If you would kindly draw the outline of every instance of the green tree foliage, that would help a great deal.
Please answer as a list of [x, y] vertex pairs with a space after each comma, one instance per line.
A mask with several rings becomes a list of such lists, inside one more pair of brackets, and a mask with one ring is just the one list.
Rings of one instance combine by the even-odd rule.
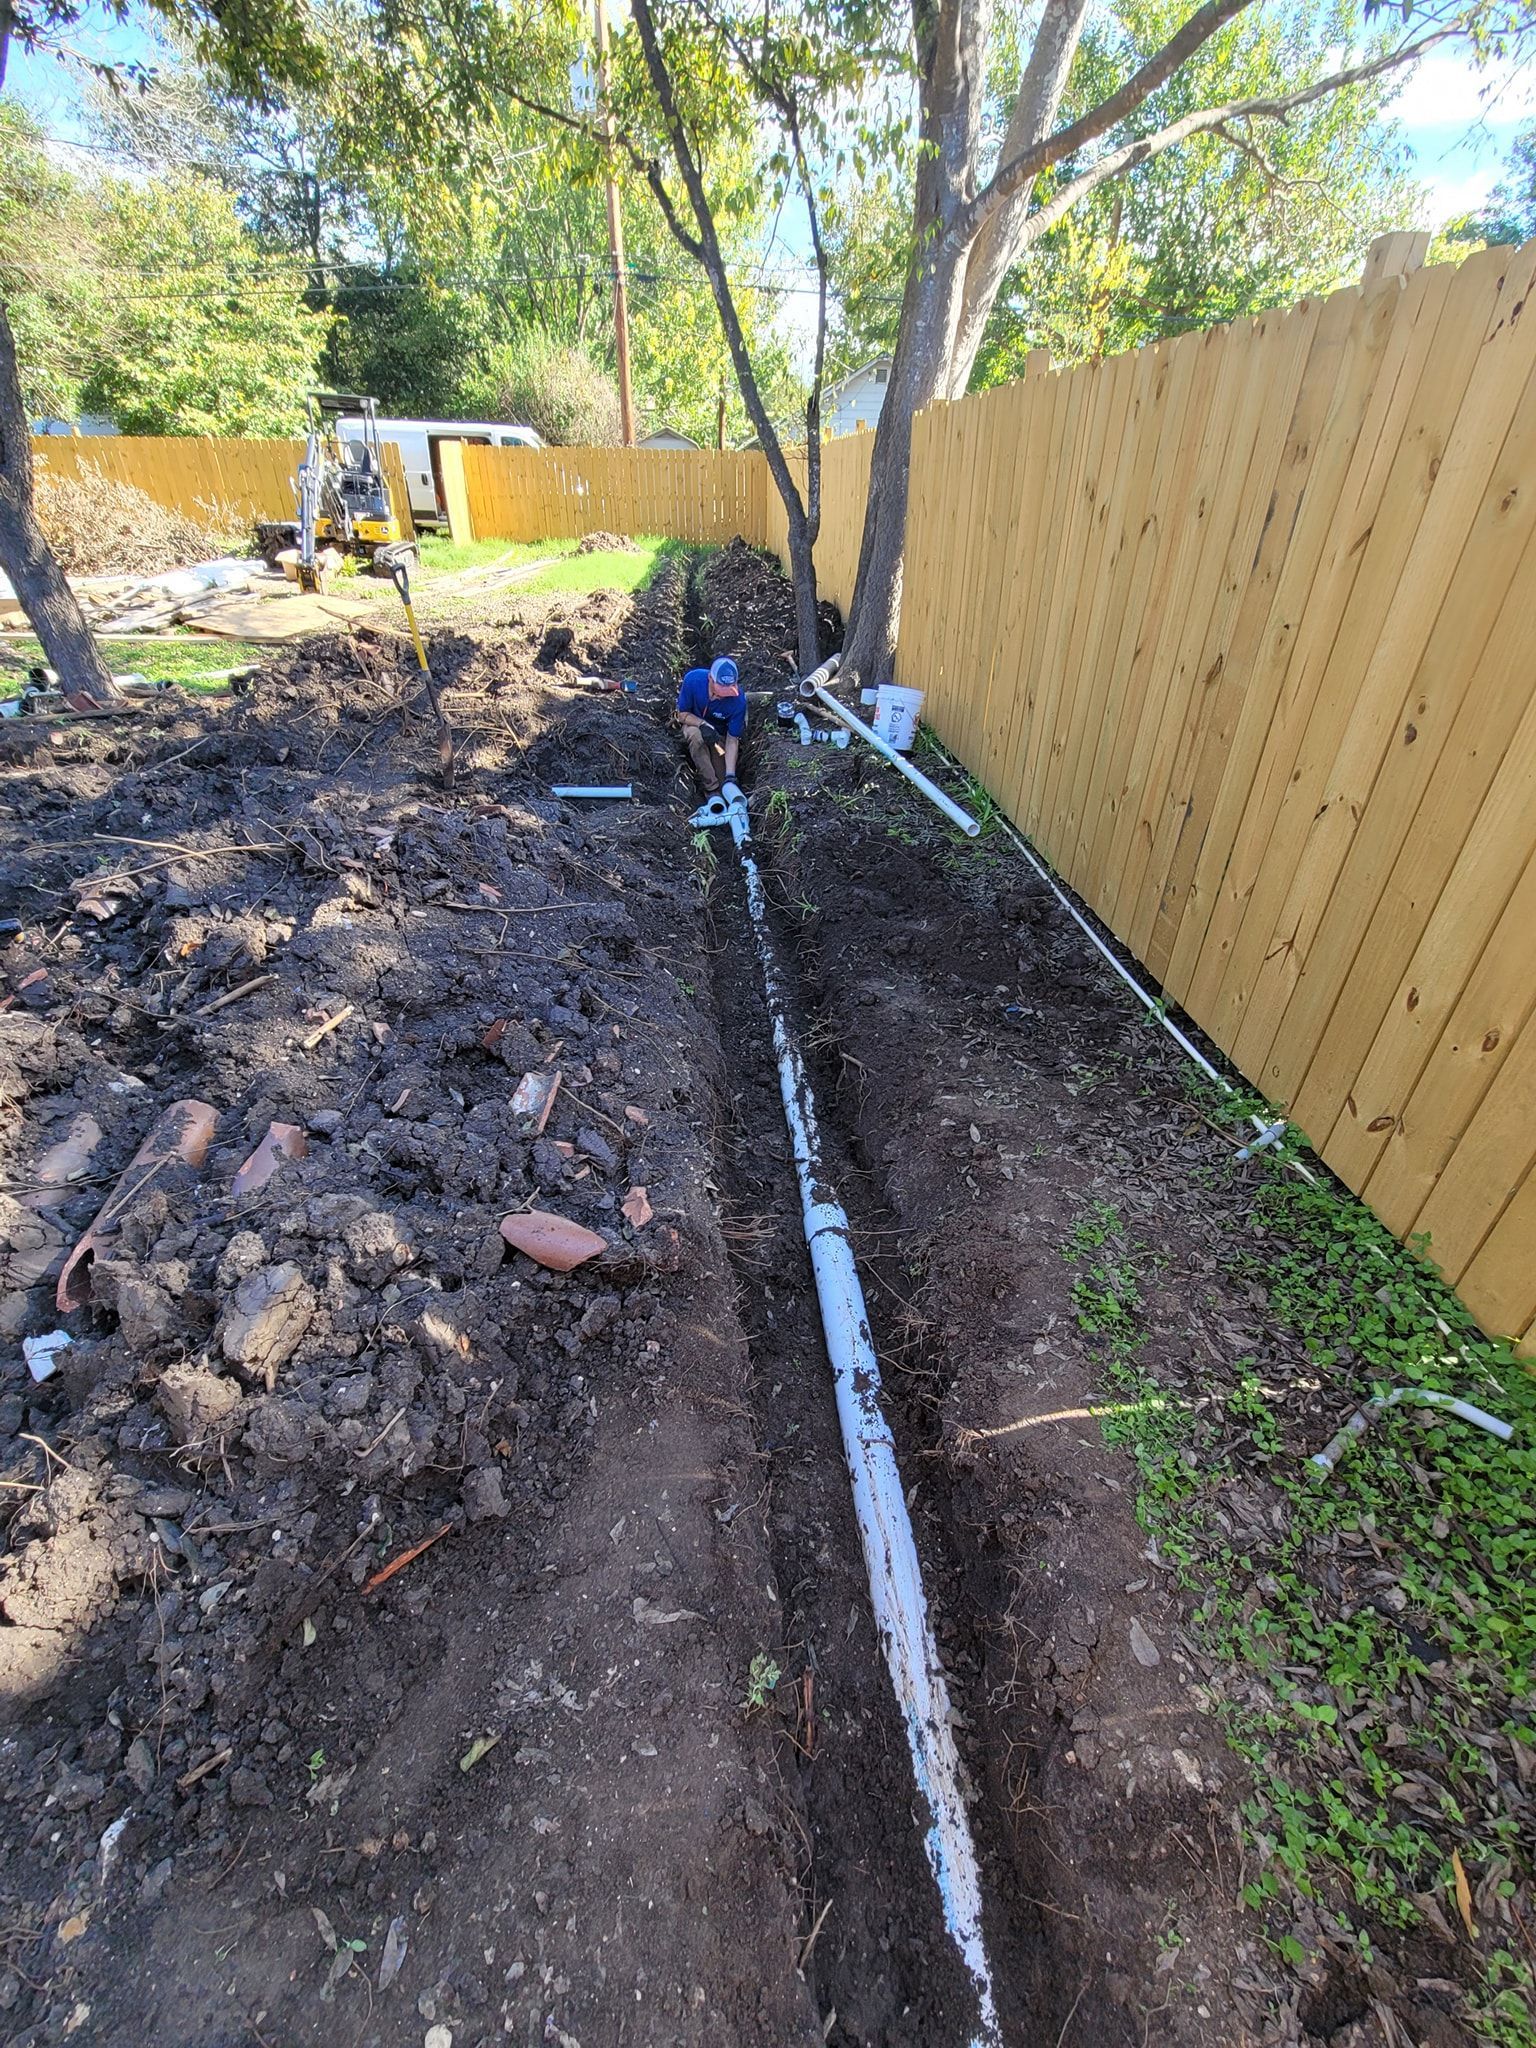
[[[1057, 360], [1075, 361], [1255, 313], [1353, 280], [1373, 236], [1416, 224], [1424, 206], [1389, 108], [1402, 79], [1379, 77], [1320, 99], [1255, 136], [1197, 135], [1118, 184], [1102, 186], [1052, 232], [1003, 289], [973, 382], [984, 385], [1017, 374], [1029, 347], [1047, 345]], [[1333, 71], [1355, 15], [1352, 7], [1247, 11], [1211, 39], [1135, 116], [1130, 133], [1149, 132], [1215, 101], [1294, 91]], [[1097, 104], [1123, 75], [1172, 34], [1187, 10], [1178, 0], [1117, 0], [1115, 16], [1086, 33], [1073, 74], [1067, 115]], [[1043, 202], [1082, 167], [1069, 157], [1041, 185]]]
[[1521, 130], [1515, 137], [1504, 174], [1473, 225], [1473, 231], [1488, 244], [1521, 242], [1536, 237], [1536, 123]]
[[74, 418], [79, 409], [80, 382], [91, 361], [104, 316], [93, 222], [75, 181], [49, 160], [40, 131], [30, 115], [14, 101], [0, 101], [0, 284], [14, 332], [24, 403], [30, 417]]
[[306, 274], [301, 260], [274, 256], [241, 224], [226, 188], [189, 168], [150, 180], [74, 176], [51, 161], [36, 123], [13, 102], [0, 103], [0, 279], [9, 305], [24, 399], [30, 415], [73, 417], [82, 410], [104, 414], [127, 433], [283, 434], [294, 431], [332, 319], [305, 306]]
[[621, 439], [620, 399], [616, 383], [586, 352], [561, 342], [542, 329], [524, 329], [491, 349], [481, 384], [469, 393], [464, 410], [471, 416], [507, 420], [533, 426], [545, 441], [558, 445], [617, 445]]
[[304, 389], [310, 382], [331, 320], [305, 306], [303, 264], [266, 254], [243, 228], [226, 191], [202, 178], [186, 174], [155, 182], [107, 181], [94, 193], [103, 279], [112, 281], [112, 307], [101, 360], [82, 385], [82, 401], [131, 433], [273, 435], [292, 432]]
[[[1090, 194], [1007, 276], [972, 376], [973, 388], [1019, 375], [1028, 350], [1048, 346], [1054, 361], [1072, 363], [1256, 312], [1353, 279], [1374, 235], [1414, 224], [1423, 208], [1390, 107], [1401, 80], [1376, 78], [1318, 100], [1240, 147], [1222, 135], [1201, 135]], [[1221, 31], [1136, 114], [1131, 133], [1148, 132], [1214, 101], [1293, 90], [1332, 69], [1347, 33], [1345, 13], [1336, 7], [1318, 12], [1249, 10]], [[833, 242], [840, 303], [836, 342], [840, 362], [862, 361], [894, 344], [910, 235], [910, 178], [889, 172], [879, 182], [849, 196], [836, 218]], [[1116, 0], [1112, 11], [1085, 32], [1062, 110], [1063, 123], [1085, 112], [1173, 32], [1188, 10], [1176, 0]], [[1016, 20], [994, 63], [993, 99], [1001, 109], [1017, 92], [1020, 55]], [[1083, 168], [1069, 157], [1039, 183], [1042, 203]]]
[[[490, 89], [466, 107], [461, 128], [421, 126], [422, 148], [405, 148], [433, 91], [447, 89], [441, 66], [410, 54], [429, 46], [406, 38], [380, 61], [358, 9], [345, 16], [332, 1], [333, 73], [326, 83], [276, 93], [254, 110], [174, 50], [141, 92], [97, 96], [101, 140], [154, 176], [193, 171], [222, 183], [263, 248], [304, 256], [310, 267], [309, 305], [336, 315], [321, 364], [325, 382], [374, 394], [391, 414], [522, 419], [553, 440], [608, 436], [616, 360], [606, 222], [599, 158], [583, 141]], [[666, 424], [713, 442], [722, 380], [728, 393], [726, 436], [741, 439], [748, 424], [709, 292], [676, 246], [645, 183], [631, 173], [623, 191], [635, 395], [640, 431]], [[768, 207], [749, 143], [739, 136], [720, 164], [731, 258], [743, 273], [753, 268]], [[804, 400], [767, 294], [744, 292], [744, 310], [776, 409], [790, 413]], [[550, 90], [564, 92], [583, 45], [569, 23], [549, 43], [537, 75]], [[536, 358], [556, 375], [528, 377]]]

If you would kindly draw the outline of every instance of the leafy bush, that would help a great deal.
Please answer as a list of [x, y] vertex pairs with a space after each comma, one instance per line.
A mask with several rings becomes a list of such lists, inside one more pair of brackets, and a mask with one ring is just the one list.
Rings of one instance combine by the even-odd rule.
[[470, 408], [470, 415], [532, 426], [547, 443], [566, 446], [618, 445], [621, 438], [621, 416], [616, 382], [586, 354], [530, 329], [491, 350], [488, 367], [478, 385], [481, 403]]

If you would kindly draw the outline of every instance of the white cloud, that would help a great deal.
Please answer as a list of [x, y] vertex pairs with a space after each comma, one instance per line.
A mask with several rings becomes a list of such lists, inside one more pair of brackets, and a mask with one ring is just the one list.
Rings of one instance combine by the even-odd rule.
[[1443, 51], [1432, 53], [1416, 66], [1391, 109], [1406, 128], [1465, 129], [1481, 122], [1494, 129], [1507, 129], [1531, 118], [1536, 109], [1536, 78], [1528, 66], [1492, 65], [1483, 70], [1475, 67], [1468, 56]]
[[1498, 165], [1491, 165], [1459, 177], [1427, 177], [1423, 181], [1428, 211], [1428, 225], [1438, 228], [1448, 221], [1479, 212], [1500, 176]]

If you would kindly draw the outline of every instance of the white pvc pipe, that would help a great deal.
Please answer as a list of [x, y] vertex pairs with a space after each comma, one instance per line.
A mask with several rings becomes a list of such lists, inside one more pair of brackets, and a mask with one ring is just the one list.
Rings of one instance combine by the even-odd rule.
[[1511, 1441], [1514, 1426], [1463, 1399], [1425, 1388], [1398, 1387], [1366, 1404], [1352, 1415], [1323, 1450], [1308, 1459], [1309, 1466], [1330, 1475], [1350, 1443], [1360, 1436], [1387, 1410], [1403, 1402], [1443, 1409], [1505, 1442]]
[[603, 786], [553, 785], [551, 793], [556, 797], [567, 799], [629, 799], [632, 795], [632, 784]]
[[801, 1054], [788, 1026], [788, 990], [770, 932], [764, 888], [750, 846], [750, 827], [743, 803], [730, 808], [729, 822], [743, 867], [748, 906], [756, 937], [784, 1107], [802, 1200], [803, 1220], [834, 1378], [837, 1408], [878, 1631], [904, 1722], [919, 1795], [929, 1817], [924, 1846], [937, 1882], [945, 1921], [973, 1982], [980, 2012], [972, 2048], [1000, 2048], [1001, 2036], [982, 1933], [980, 1875], [961, 1785], [948, 1688], [929, 1620], [919, 1560], [891, 1432], [879, 1403], [881, 1379], [846, 1215], [825, 1172], [814, 1097]]
[[[1237, 1092], [1232, 1085], [1166, 1014], [1166, 1008], [1130, 973], [1092, 925], [1075, 907], [1052, 873], [1008, 819], [1000, 816], [997, 821], [1104, 959], [1147, 1010], [1193, 1062], [1229, 1096]], [[1237, 1159], [1246, 1160], [1285, 1133], [1289, 1126], [1285, 1120], [1272, 1124], [1261, 1114], [1253, 1113], [1248, 1120], [1259, 1135], [1257, 1142], [1239, 1149]], [[1453, 1331], [1421, 1293], [1419, 1299], [1440, 1333], [1454, 1343]], [[1317, 1176], [1305, 1163], [1293, 1156], [1285, 1161], [1290, 1170], [1309, 1183], [1316, 1184]], [[1456, 1344], [1457, 1354], [1471, 1370], [1472, 1363], [1463, 1347]], [[1388, 1256], [1378, 1246], [1370, 1247], [1385, 1264]], [[940, 746], [947, 760], [955, 758]]]
[[895, 767], [955, 824], [970, 837], [980, 836], [980, 824], [869, 726], [844, 707], [824, 684], [836, 670], [840, 657], [833, 656], [799, 685], [802, 698], [818, 700]]

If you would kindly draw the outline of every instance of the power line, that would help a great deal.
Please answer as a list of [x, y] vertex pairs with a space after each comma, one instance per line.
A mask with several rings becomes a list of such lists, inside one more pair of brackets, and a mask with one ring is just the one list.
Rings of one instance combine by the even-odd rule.
[[[606, 268], [595, 265], [591, 271], [521, 271], [514, 277], [339, 278], [328, 285], [314, 282], [313, 271], [325, 268], [343, 270], [357, 266], [311, 264], [301, 258], [291, 258], [289, 275], [188, 266], [179, 270], [136, 265], [107, 273], [101, 281], [109, 286], [115, 276], [170, 279], [174, 283], [139, 292], [114, 292], [118, 303], [185, 303], [213, 297], [254, 299], [284, 292], [299, 296], [309, 290], [326, 290], [335, 298], [445, 292], [477, 297], [516, 288], [523, 283], [584, 283], [600, 291], [611, 282]], [[819, 285], [781, 283], [765, 277], [739, 277], [730, 280], [734, 289], [775, 297], [818, 297]], [[698, 272], [659, 272], [627, 265], [628, 280], [639, 287], [698, 284]], [[862, 293], [865, 302], [900, 304], [900, 293]], [[12, 273], [25, 283], [25, 266], [0, 258], [0, 275]], [[174, 286], [185, 280], [185, 290]]]

